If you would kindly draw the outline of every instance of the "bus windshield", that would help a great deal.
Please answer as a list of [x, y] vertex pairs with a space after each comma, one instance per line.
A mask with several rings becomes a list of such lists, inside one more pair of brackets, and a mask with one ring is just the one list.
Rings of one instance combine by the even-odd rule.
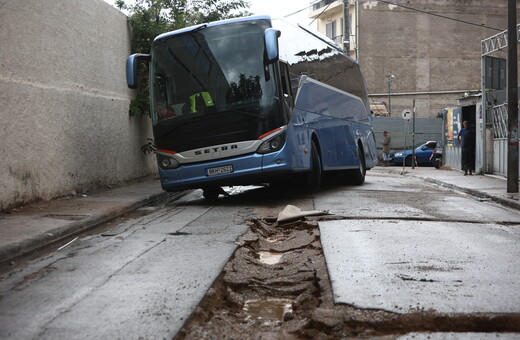
[[287, 123], [280, 100], [275, 66], [264, 63], [264, 31], [271, 26], [269, 20], [258, 20], [206, 27], [187, 32], [169, 36], [156, 40], [152, 48], [152, 59], [150, 72], [151, 104], [156, 148], [178, 152], [227, 143], [257, 139], [261, 135]]

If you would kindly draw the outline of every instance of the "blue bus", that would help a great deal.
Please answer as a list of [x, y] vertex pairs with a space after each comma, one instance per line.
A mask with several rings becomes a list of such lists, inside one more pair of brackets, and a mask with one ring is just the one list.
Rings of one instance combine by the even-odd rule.
[[366, 86], [358, 63], [349, 57], [332, 41], [318, 34], [280, 19], [274, 19], [268, 16], [253, 16], [203, 24], [162, 34], [154, 39], [150, 55], [134, 54], [127, 59], [127, 83], [130, 88], [137, 88], [136, 74], [137, 64], [141, 59], [149, 63], [150, 95], [154, 139], [162, 188], [167, 192], [201, 187], [206, 198], [217, 198], [225, 186], [273, 183], [298, 176], [310, 193], [319, 190], [323, 176], [331, 172], [339, 173], [345, 181], [358, 185], [364, 184], [366, 171], [377, 164], [376, 142], [372, 128]]

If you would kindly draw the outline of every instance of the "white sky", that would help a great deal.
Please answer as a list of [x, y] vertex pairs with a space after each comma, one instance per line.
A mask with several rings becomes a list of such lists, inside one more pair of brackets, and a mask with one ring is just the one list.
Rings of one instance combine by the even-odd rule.
[[[249, 11], [255, 15], [267, 14], [273, 17], [284, 17], [295, 12], [302, 10], [303, 11], [285, 18], [287, 20], [294, 23], [299, 23], [307, 27], [312, 20], [308, 18], [309, 10], [309, 6], [312, 0], [249, 0], [250, 4], [250, 8]], [[104, 0], [112, 6], [116, 0]], [[314, 29], [316, 28], [315, 23], [314, 23], [309, 27]]]
[[249, 10], [254, 14], [267, 14], [273, 17], [282, 17], [304, 9], [304, 10], [294, 15], [284, 18], [291, 22], [303, 24], [301, 25], [306, 26], [313, 20], [308, 18], [309, 11], [310, 0], [249, 0], [251, 5]]

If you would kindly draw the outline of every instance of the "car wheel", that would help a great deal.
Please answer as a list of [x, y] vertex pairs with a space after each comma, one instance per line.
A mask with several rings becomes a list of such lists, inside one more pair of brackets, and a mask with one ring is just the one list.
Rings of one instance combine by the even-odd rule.
[[405, 160], [405, 165], [408, 166], [412, 166], [412, 156], [407, 156]]

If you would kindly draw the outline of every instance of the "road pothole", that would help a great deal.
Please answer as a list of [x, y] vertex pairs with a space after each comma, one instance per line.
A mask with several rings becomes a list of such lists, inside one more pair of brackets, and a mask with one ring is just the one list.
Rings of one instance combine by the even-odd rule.
[[246, 320], [260, 320], [266, 325], [280, 324], [284, 321], [290, 320], [293, 316], [293, 311], [292, 309], [293, 301], [289, 299], [267, 298], [255, 299], [247, 300], [244, 305], [244, 311], [247, 315]]
[[366, 310], [347, 305], [335, 305], [319, 235], [318, 220], [338, 219], [337, 216], [315, 216], [288, 223], [277, 223], [275, 219], [251, 220], [249, 231], [238, 239], [239, 247], [213, 286], [178, 334], [175, 339], [307, 339], [369, 338], [395, 339], [404, 334], [416, 332], [520, 332], [520, 314], [441, 314], [421, 309], [408, 314], [401, 314], [380, 310]]
[[259, 261], [264, 264], [270, 265], [274, 265], [279, 263], [282, 259], [283, 255], [283, 253], [270, 252], [266, 251], [261, 251], [257, 253], [259, 257]]

